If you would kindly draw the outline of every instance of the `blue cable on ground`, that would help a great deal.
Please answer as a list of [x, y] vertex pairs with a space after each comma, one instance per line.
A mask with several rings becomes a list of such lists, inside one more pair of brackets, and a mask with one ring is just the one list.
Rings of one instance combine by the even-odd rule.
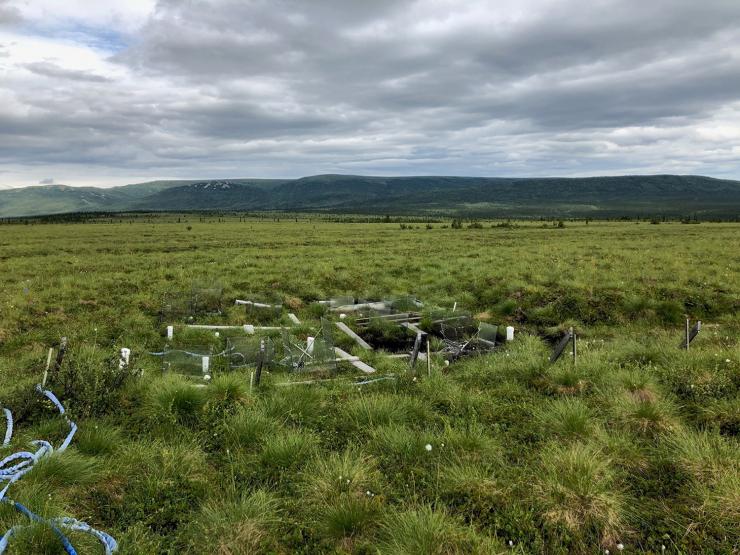
[[[17, 510], [26, 516], [32, 521], [41, 523], [48, 524], [60, 540], [64, 548], [68, 555], [77, 555], [77, 553], [70, 541], [58, 527], [53, 523], [37, 515], [21, 504], [17, 502], [10, 502]], [[7, 547], [10, 537], [16, 532], [24, 526], [17, 525], [7, 532], [0, 541], [0, 555], [1, 555]]]
[[45, 396], [55, 405], [70, 427], [70, 431], [64, 441], [56, 451], [63, 452], [68, 447], [71, 442], [73, 437], [77, 431], [77, 427], [75, 423], [69, 420], [65, 413], [66, 412], [63, 406], [54, 394], [54, 393], [48, 390], [44, 390], [40, 384], [36, 384], [36, 391]]
[[108, 534], [102, 531], [96, 529], [85, 523], [69, 517], [61, 517], [50, 520], [52, 522], [59, 525], [60, 527], [74, 531], [85, 533], [93, 536], [99, 540], [104, 547], [106, 555], [112, 555], [113, 552], [117, 550], [118, 545], [116, 540]]
[[[23, 451], [9, 455], [0, 461], [0, 483], [7, 482], [4, 488], [0, 492], [0, 503], [6, 503], [12, 505], [20, 512], [33, 521], [48, 525], [61, 541], [68, 555], [78, 555], [70, 541], [63, 533], [62, 529], [85, 533], [93, 536], [101, 542], [105, 550], [105, 555], [111, 555], [118, 547], [115, 539], [106, 533], [98, 530], [85, 523], [69, 517], [61, 517], [46, 519], [34, 513], [24, 506], [17, 502], [8, 500], [5, 496], [10, 486], [27, 473], [31, 471], [39, 460], [52, 454], [54, 449], [51, 443], [43, 440], [35, 440], [30, 443], [39, 448], [35, 452]], [[70, 430], [61, 445], [57, 448], [57, 452], [63, 452], [70, 444], [77, 430], [77, 425], [67, 417], [64, 407], [52, 391], [42, 389], [41, 385], [36, 385], [36, 391], [46, 397], [54, 404], [69, 426]], [[8, 546], [11, 537], [25, 526], [17, 525], [9, 529], [0, 539], [0, 555], [4, 553]], [[3, 409], [6, 420], [6, 431], [3, 446], [9, 445], [13, 430], [13, 422], [12, 413], [7, 409]]]

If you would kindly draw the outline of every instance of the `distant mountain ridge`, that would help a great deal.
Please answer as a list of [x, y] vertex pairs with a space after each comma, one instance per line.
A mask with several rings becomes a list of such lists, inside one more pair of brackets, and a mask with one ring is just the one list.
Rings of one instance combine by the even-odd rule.
[[50, 185], [0, 191], [0, 217], [16, 217], [77, 212], [172, 211], [228, 210], [233, 211], [302, 211], [369, 214], [432, 214], [507, 217], [557, 216], [562, 217], [603, 217], [669, 215], [695, 215], [699, 217], [736, 218], [740, 216], [740, 182], [699, 176], [661, 175], [572, 178], [516, 178], [427, 176], [405, 177], [380, 177], [326, 174], [294, 179], [233, 179], [158, 181], [108, 188]]

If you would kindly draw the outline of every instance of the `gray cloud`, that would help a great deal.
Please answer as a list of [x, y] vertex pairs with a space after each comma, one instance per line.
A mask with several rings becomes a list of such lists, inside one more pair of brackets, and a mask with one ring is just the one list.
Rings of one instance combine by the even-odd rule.
[[78, 70], [68, 69], [47, 61], [37, 62], [25, 64], [26, 69], [38, 75], [65, 80], [82, 81], [104, 83], [112, 82], [112, 79], [96, 74]]
[[55, 183], [53, 182], [55, 182], [53, 178], [47, 178], [40, 180], [38, 183], [41, 185], [50, 185]]
[[74, 167], [101, 175], [143, 174], [199, 177], [237, 175], [293, 176], [330, 171], [394, 174], [553, 175], [654, 172], [688, 172], [740, 178], [740, 154], [734, 148], [740, 140], [740, 4], [735, 0], [653, 0], [600, 0], [586, 4], [575, 0], [504, 2], [434, 0], [358, 2], [339, 0], [189, 0], [160, 0], [154, 13], [125, 48], [103, 61], [111, 71], [71, 69], [56, 60], [41, 59], [17, 65], [0, 86], [15, 102], [16, 110], [0, 110], [0, 162], [22, 173], [24, 167], [46, 167], [51, 174]]
[[0, 0], [0, 28], [5, 25], [19, 23], [22, 19], [20, 12], [17, 8], [11, 5], [10, 0]]

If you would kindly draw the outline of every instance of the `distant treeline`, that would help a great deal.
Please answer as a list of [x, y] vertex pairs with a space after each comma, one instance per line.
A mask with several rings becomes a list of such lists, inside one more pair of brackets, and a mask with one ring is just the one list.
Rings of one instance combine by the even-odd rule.
[[703, 222], [740, 222], [740, 217], [703, 217], [698, 214], [690, 214], [683, 216], [668, 215], [638, 216], [627, 215], [616, 217], [563, 218], [549, 216], [506, 218], [498, 217], [481, 217], [477, 215], [453, 215], [419, 216], [308, 213], [298, 212], [251, 212], [217, 211], [203, 211], [160, 212], [142, 211], [118, 212], [81, 212], [12, 218], [0, 218], [0, 225], [71, 224], [100, 223], [200, 223], [249, 222], [285, 222], [314, 221], [344, 223], [450, 224], [452, 228], [467, 226], [480, 222], [563, 222], [588, 222], [592, 221], [619, 222], [647, 222], [654, 224], [673, 222], [688, 224], [697, 224]]

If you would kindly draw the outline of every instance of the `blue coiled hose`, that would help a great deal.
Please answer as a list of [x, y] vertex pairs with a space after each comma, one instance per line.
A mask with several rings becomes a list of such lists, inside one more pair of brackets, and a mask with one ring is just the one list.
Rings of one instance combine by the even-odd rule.
[[[0, 483], [8, 482], [0, 492], [0, 502], [10, 504], [32, 521], [47, 524], [54, 532], [60, 540], [65, 550], [68, 555], [76, 555], [76, 551], [69, 540], [61, 530], [65, 529], [89, 534], [95, 537], [103, 544], [106, 555], [110, 555], [117, 550], [117, 543], [115, 539], [106, 533], [93, 528], [86, 523], [67, 517], [60, 517], [47, 520], [31, 511], [20, 503], [4, 498], [10, 486], [31, 470], [39, 460], [52, 454], [54, 449], [50, 442], [42, 440], [36, 440], [31, 443], [39, 448], [35, 452], [23, 451], [12, 454], [0, 461]], [[77, 430], [76, 424], [67, 418], [65, 409], [53, 392], [44, 389], [38, 384], [35, 390], [52, 401], [71, 429], [56, 451], [63, 452], [70, 444]], [[6, 431], [3, 446], [9, 446], [13, 431], [13, 420], [12, 413], [4, 407], [3, 411], [6, 421]], [[0, 539], [0, 555], [4, 553], [8, 546], [11, 537], [21, 529], [24, 525], [16, 525], [6, 532]]]

